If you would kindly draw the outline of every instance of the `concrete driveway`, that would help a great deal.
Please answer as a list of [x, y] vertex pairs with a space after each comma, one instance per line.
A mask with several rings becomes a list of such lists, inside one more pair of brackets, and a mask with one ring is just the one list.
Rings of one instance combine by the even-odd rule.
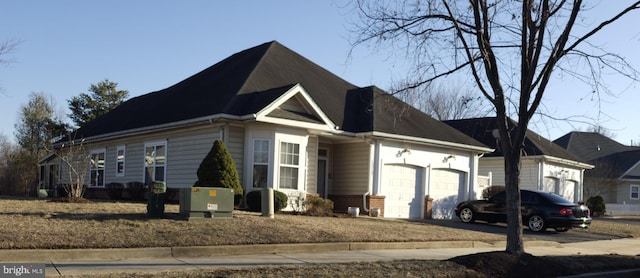
[[[591, 233], [587, 230], [572, 229], [566, 232], [557, 232], [553, 229], [549, 229], [545, 232], [533, 232], [525, 228], [523, 233], [526, 238], [547, 241], [552, 241], [560, 243], [572, 243], [588, 241], [605, 240], [616, 239], [621, 238], [616, 236]], [[506, 224], [500, 223], [490, 224], [486, 222], [478, 221], [474, 223], [463, 223], [457, 218], [450, 220], [424, 220], [425, 223], [447, 227], [460, 229], [471, 230], [481, 232], [497, 234], [502, 235], [506, 234]], [[598, 218], [593, 221], [616, 221], [614, 220], [601, 220]], [[640, 226], [640, 219], [634, 223]]]

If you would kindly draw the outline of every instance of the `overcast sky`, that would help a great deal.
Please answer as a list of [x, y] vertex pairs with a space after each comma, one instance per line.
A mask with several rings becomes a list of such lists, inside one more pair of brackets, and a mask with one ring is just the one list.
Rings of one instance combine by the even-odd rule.
[[[14, 141], [14, 125], [18, 119], [20, 106], [26, 104], [31, 92], [42, 92], [54, 98], [59, 114], [68, 115], [67, 100], [81, 93], [87, 93], [90, 85], [106, 79], [119, 83], [118, 88], [128, 90], [131, 97], [163, 89], [174, 84], [239, 51], [270, 41], [275, 40], [357, 86], [375, 85], [386, 90], [394, 80], [402, 79], [407, 72], [406, 64], [383, 50], [377, 52], [367, 47], [357, 47], [350, 57], [350, 23], [357, 16], [346, 6], [347, 0], [307, 1], [191, 1], [139, 0], [82, 1], [76, 0], [44, 1], [0, 1], [0, 41], [15, 40], [21, 41], [15, 52], [10, 55], [12, 63], [0, 67], [0, 112], [0, 133]], [[586, 120], [577, 116], [586, 116], [599, 120], [601, 125], [611, 130], [620, 143], [640, 142], [640, 125], [636, 124], [635, 112], [640, 101], [637, 85], [613, 75], [602, 77], [616, 96], [607, 96], [599, 102], [592, 98], [588, 88], [565, 79], [553, 82], [548, 89], [543, 104], [545, 113], [559, 119], [572, 116], [578, 120]], [[640, 10], [594, 38], [594, 43], [626, 57], [628, 61], [640, 69]], [[587, 129], [587, 124], [536, 118], [532, 124], [531, 129], [552, 140], [576, 129]], [[589, 19], [608, 17], [628, 1], [603, 1], [606, 3], [591, 11], [584, 25], [590, 25]]]

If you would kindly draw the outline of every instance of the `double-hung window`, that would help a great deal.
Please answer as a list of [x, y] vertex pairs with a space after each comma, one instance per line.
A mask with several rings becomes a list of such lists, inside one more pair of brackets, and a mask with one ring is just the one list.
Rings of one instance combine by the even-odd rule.
[[253, 180], [252, 184], [254, 188], [262, 188], [267, 187], [269, 158], [269, 140], [265, 139], [255, 139], [253, 142]]
[[630, 190], [630, 199], [635, 200], [636, 200], [640, 199], [640, 185], [631, 185]]
[[279, 177], [280, 181], [279, 188], [284, 189], [298, 189], [298, 180], [300, 168], [300, 144], [287, 142], [280, 142], [280, 168]]
[[116, 176], [125, 176], [125, 157], [126, 151], [125, 146], [119, 146], [117, 147], [116, 160]]
[[159, 142], [145, 143], [144, 171], [144, 184], [149, 185], [153, 181], [165, 181], [166, 175], [166, 141]]
[[104, 177], [105, 165], [105, 149], [98, 150], [93, 150], [90, 155], [90, 186], [97, 187], [103, 187], [105, 179]]

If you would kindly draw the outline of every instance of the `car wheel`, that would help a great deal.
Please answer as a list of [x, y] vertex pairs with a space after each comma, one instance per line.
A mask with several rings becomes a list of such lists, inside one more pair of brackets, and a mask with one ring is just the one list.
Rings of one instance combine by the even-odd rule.
[[475, 221], [474, 215], [474, 211], [469, 207], [463, 207], [460, 212], [460, 214], [459, 216], [462, 222], [467, 223], [471, 223]]
[[570, 228], [568, 227], [555, 227], [554, 230], [558, 232], [566, 232], [570, 230]]
[[528, 222], [528, 226], [531, 231], [538, 232], [542, 232], [546, 230], [546, 225], [545, 221], [543, 217], [539, 215], [532, 215], [531, 217], [530, 215]]

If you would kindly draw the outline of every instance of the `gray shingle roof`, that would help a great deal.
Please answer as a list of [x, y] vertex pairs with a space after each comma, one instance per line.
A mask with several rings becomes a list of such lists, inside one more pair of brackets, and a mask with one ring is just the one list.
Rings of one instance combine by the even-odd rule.
[[[488, 146], [494, 148], [494, 152], [485, 156], [504, 156], [498, 145], [498, 142], [492, 134], [493, 130], [497, 128], [495, 117], [486, 117], [484, 118], [443, 121], [447, 124], [474, 138]], [[523, 150], [523, 156], [534, 156], [543, 155], [566, 159], [578, 162], [585, 162], [585, 161], [538, 134], [530, 130], [527, 130]], [[509, 126], [512, 130], [517, 127], [517, 123], [509, 118]]]
[[627, 146], [596, 132], [571, 132], [553, 141], [555, 143], [587, 161], [590, 161], [600, 157], [607, 156], [618, 152], [634, 150], [640, 150], [640, 148], [636, 147]]
[[[85, 138], [117, 132], [124, 134], [128, 131], [212, 116], [220, 114], [240, 116], [250, 115], [260, 111], [294, 86], [300, 84], [326, 115], [343, 130], [356, 133], [376, 131], [458, 143], [478, 147], [487, 148], [483, 144], [409, 106], [396, 98], [374, 87], [359, 88], [335, 75], [275, 41], [271, 41], [237, 53], [190, 77], [166, 89], [132, 98], [111, 111], [80, 128], [77, 135]], [[293, 111], [276, 111], [271, 115], [284, 118], [315, 122], [319, 120], [310, 115], [291, 113]]]
[[585, 172], [585, 177], [611, 178], [640, 179], [640, 177], [630, 176], [620, 177], [637, 163], [640, 161], [640, 147], [627, 146], [596, 132], [576, 132], [567, 133], [553, 142], [573, 153], [592, 164], [597, 168]]

